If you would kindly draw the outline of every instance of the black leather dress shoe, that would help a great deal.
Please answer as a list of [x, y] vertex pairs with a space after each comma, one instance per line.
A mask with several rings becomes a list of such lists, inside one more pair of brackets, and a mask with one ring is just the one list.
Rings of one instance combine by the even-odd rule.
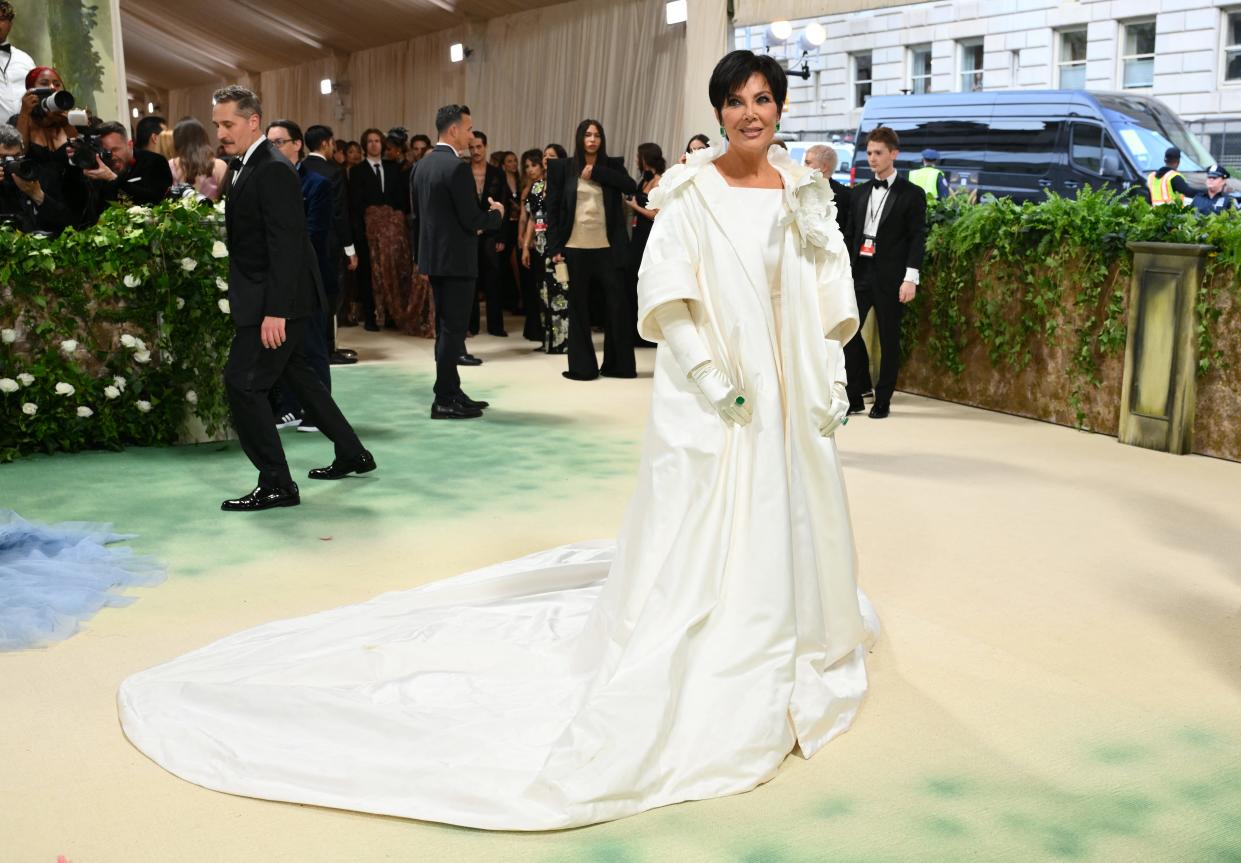
[[375, 470], [377, 466], [372, 454], [364, 449], [360, 454], [351, 459], [343, 461], [337, 460], [327, 467], [309, 470], [308, 477], [315, 480], [337, 480], [352, 474], [362, 474]]
[[488, 330], [488, 334], [492, 336], [499, 337], [509, 337], [507, 331], [502, 330], [498, 331], [494, 331]]
[[586, 376], [578, 375], [568, 371], [562, 372], [562, 376], [568, 379], [578, 381], [591, 381], [596, 379], [600, 375]]
[[221, 509], [225, 511], [258, 511], [278, 507], [296, 506], [301, 502], [298, 487], [294, 483], [290, 489], [274, 487], [268, 487], [258, 486], [250, 493], [240, 498], [224, 501], [221, 505]]
[[357, 358], [358, 355], [356, 350], [338, 346], [333, 351], [347, 357]]
[[482, 360], [467, 353], [458, 358], [457, 364], [467, 366], [477, 366], [482, 365], [483, 361]]
[[380, 332], [380, 327], [373, 321], [367, 320], [364, 325], [364, 329], [369, 332]]
[[864, 401], [859, 400], [855, 402], [853, 401], [850, 402], [847, 414], [850, 415], [863, 412], [866, 409]]
[[469, 406], [459, 400], [445, 401], [436, 400], [433, 404], [431, 410], [431, 419], [436, 420], [479, 418], [483, 415], [482, 409]]
[[358, 361], [356, 354], [351, 356], [343, 352], [337, 351], [329, 354], [329, 363], [332, 365], [343, 365], [356, 364]]
[[869, 418], [880, 419], [885, 418], [889, 416], [890, 410], [889, 405], [876, 403], [871, 409], [869, 413]]
[[458, 394], [457, 400], [468, 407], [480, 409], [487, 409], [490, 405], [488, 401], [472, 400], [469, 396], [462, 392]]

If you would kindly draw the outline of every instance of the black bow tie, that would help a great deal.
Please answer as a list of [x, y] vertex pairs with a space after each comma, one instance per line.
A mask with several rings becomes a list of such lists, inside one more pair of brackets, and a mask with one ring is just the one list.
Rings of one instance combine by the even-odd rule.
[[885, 189], [889, 187], [889, 180], [886, 179], [882, 180], [876, 179], [873, 181], [873, 185], [878, 188], [885, 188]]
[[0, 51], [11, 52], [12, 47], [10, 43], [0, 43]]
[[244, 157], [236, 157], [231, 160], [230, 165], [231, 169], [235, 172], [239, 172], [244, 166]]

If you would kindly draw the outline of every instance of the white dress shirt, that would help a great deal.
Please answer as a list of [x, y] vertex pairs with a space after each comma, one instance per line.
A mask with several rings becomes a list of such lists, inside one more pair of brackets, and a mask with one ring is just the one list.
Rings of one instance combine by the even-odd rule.
[[[886, 188], [882, 188], [872, 185], [864, 223], [864, 236], [877, 237], [879, 223], [887, 197], [891, 190], [891, 184], [897, 177], [895, 169], [890, 169], [888, 174], [881, 177], [876, 174], [876, 180], [887, 180], [890, 185]], [[908, 281], [915, 285], [919, 285], [919, 269], [907, 267], [904, 281]]]
[[0, 123], [7, 123], [10, 116], [20, 113], [21, 101], [26, 92], [25, 77], [36, 65], [29, 54], [10, 44], [8, 51], [0, 50]]
[[[265, 137], [259, 137], [249, 146], [242, 158], [242, 169], [244, 167], [253, 153], [263, 142], [267, 140]], [[234, 171], [231, 183], [235, 185], [242, 170], [240, 169]]]
[[366, 160], [372, 173], [376, 173], [381, 187], [381, 192], [386, 192], [384, 174], [383, 168], [381, 160], [372, 160], [369, 156]]

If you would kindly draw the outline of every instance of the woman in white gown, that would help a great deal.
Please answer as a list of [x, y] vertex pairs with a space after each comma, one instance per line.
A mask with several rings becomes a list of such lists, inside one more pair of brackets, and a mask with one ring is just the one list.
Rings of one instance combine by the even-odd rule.
[[826, 179], [791, 162], [783, 149], [771, 145], [786, 91], [785, 74], [773, 59], [738, 50], [720, 60], [709, 91], [730, 148], [703, 150], [667, 172], [653, 203], [659, 209], [640, 274], [640, 329], [658, 343], [651, 413], [636, 491], [617, 542], [574, 544], [365, 603], [245, 631], [125, 680], [118, 697], [122, 724], [131, 742], [168, 770], [199, 785], [232, 793], [494, 829], [538, 830], [570, 827], [623, 817], [657, 806], [742, 792], [770, 779], [791, 750], [808, 757], [849, 726], [867, 687], [863, 655], [875, 621], [856, 588], [850, 519], [833, 434], [847, 413], [842, 346], [858, 327], [849, 268]]

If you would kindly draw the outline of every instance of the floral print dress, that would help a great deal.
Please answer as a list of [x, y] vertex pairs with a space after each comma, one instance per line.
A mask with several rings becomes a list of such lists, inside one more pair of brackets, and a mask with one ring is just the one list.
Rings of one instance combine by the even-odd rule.
[[547, 189], [545, 180], [538, 180], [532, 186], [526, 198], [526, 210], [535, 227], [534, 249], [543, 261], [543, 272], [539, 290], [540, 307], [543, 327], [544, 351], [550, 354], [563, 354], [567, 352], [568, 320], [568, 281], [558, 281], [555, 274], [555, 262], [546, 255], [547, 240], [546, 197]]

